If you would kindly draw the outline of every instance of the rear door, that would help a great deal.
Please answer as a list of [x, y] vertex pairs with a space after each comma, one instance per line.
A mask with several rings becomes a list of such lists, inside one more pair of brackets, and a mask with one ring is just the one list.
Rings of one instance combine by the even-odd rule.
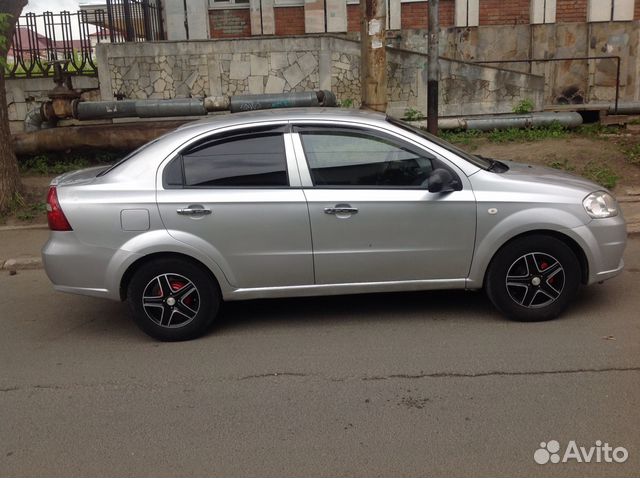
[[[361, 126], [317, 125], [295, 125], [294, 138], [303, 184], [309, 207], [314, 251], [315, 278], [317, 284], [328, 284], [423, 280], [460, 280], [461, 285], [468, 274], [474, 246], [476, 221], [475, 199], [466, 176], [443, 158], [387, 132]], [[460, 190], [444, 193], [430, 193], [426, 187], [431, 171], [444, 167], [460, 182]]]
[[286, 156], [291, 142], [286, 123], [261, 127], [238, 128], [225, 132], [204, 137], [187, 146], [163, 169], [163, 187], [158, 189], [157, 199], [162, 219], [169, 233], [209, 254], [223, 270], [231, 285], [240, 288], [270, 287], [313, 284], [313, 265], [308, 211], [304, 195], [300, 188], [299, 176], [293, 155]]

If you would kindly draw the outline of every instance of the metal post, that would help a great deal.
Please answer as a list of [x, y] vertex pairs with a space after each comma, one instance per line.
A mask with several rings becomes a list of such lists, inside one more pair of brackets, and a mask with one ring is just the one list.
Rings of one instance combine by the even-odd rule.
[[153, 40], [153, 34], [152, 30], [151, 23], [150, 9], [149, 0], [142, 0], [143, 20], [145, 32], [145, 38], [148, 42]]
[[130, 42], [135, 41], [135, 32], [133, 23], [132, 18], [131, 5], [130, 0], [123, 0], [123, 4], [125, 25], [125, 37], [126, 35], [125, 41]]
[[158, 30], [156, 34], [156, 40], [165, 40], [166, 38], [163, 22], [163, 13], [164, 11], [162, 7], [162, 0], [157, 0], [155, 7], [155, 13], [157, 21], [157, 26]]
[[387, 68], [385, 43], [386, 39], [386, 15], [385, 0], [361, 0], [361, 104], [363, 109], [370, 109], [386, 113], [387, 101]]
[[427, 93], [427, 125], [428, 131], [432, 134], [437, 135], [438, 131], [438, 116], [439, 84], [440, 71], [439, 64], [439, 0], [430, 0], [429, 4], [428, 15], [429, 30], [428, 35], [428, 70]]
[[111, 0], [106, 0], [107, 11], [108, 27], [110, 42], [115, 43], [116, 42], [115, 35], [116, 27], [114, 23], [114, 19], [113, 10], [114, 7]]

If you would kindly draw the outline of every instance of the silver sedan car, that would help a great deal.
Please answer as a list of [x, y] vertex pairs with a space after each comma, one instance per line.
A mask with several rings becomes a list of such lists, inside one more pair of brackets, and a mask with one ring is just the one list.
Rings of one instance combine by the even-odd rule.
[[569, 174], [537, 166], [494, 160], [471, 155], [437, 138], [384, 115], [337, 109], [295, 109], [243, 113], [218, 117], [188, 124], [146, 145], [111, 167], [87, 169], [62, 175], [52, 182], [47, 202], [51, 235], [42, 252], [46, 271], [56, 290], [128, 301], [136, 324], [146, 333], [160, 340], [184, 340], [203, 334], [215, 319], [222, 301], [266, 298], [437, 289], [485, 289], [490, 300], [507, 317], [521, 322], [554, 319], [567, 307], [580, 285], [600, 282], [621, 273], [626, 239], [625, 221], [613, 196], [594, 183]]

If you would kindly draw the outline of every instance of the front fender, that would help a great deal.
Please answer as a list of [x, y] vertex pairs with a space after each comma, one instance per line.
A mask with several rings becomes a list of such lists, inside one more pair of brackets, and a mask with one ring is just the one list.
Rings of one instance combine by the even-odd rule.
[[497, 206], [498, 211], [496, 215], [489, 214], [486, 205], [478, 205], [478, 229], [475, 249], [466, 287], [470, 289], [478, 289], [482, 287], [486, 270], [497, 251], [510, 240], [520, 235], [530, 232], [536, 232], [551, 231], [567, 235], [566, 231], [585, 225], [583, 217], [564, 210], [542, 206], [523, 210], [516, 210], [506, 216], [499, 209], [506, 210], [505, 206]]

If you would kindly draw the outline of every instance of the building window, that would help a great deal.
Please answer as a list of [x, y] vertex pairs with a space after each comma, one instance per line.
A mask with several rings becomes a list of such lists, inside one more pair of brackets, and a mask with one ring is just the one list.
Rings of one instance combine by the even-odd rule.
[[232, 8], [244, 8], [249, 7], [250, 0], [209, 0], [209, 9]]
[[531, 0], [531, 24], [539, 24], [556, 23], [556, 0]]
[[632, 21], [634, 17], [634, 0], [589, 0], [588, 7], [588, 22]]
[[455, 0], [455, 23], [457, 27], [478, 26], [479, 24], [479, 0]]

